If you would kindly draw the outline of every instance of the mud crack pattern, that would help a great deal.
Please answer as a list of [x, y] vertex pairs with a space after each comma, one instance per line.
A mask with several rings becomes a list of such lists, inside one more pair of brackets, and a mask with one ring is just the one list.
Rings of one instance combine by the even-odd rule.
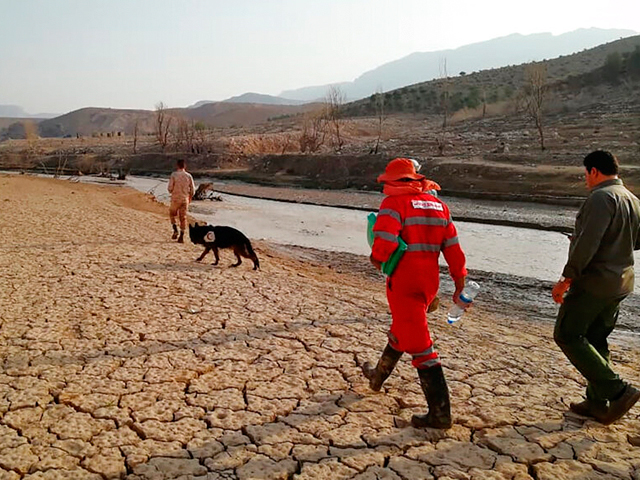
[[[375, 276], [335, 269], [287, 256], [283, 249], [256, 242], [263, 270], [254, 273], [247, 264], [231, 270], [232, 256], [223, 251], [220, 267], [192, 262], [200, 253], [198, 246], [172, 244], [164, 208], [143, 195], [124, 190], [21, 177], [0, 177], [0, 201], [5, 213], [0, 219], [0, 366], [0, 479], [184, 479], [553, 479], [640, 478], [640, 423], [638, 409], [610, 428], [567, 413], [567, 401], [579, 399], [585, 385], [552, 342], [551, 323], [532, 322], [522, 314], [488, 305], [476, 307], [458, 326], [448, 327], [438, 312], [431, 324], [451, 388], [455, 426], [446, 433], [409, 427], [410, 415], [425, 410], [425, 402], [409, 358], [403, 358], [381, 393], [370, 392], [359, 370], [365, 360], [375, 361], [384, 346], [389, 319], [382, 283]], [[614, 363], [624, 378], [640, 384], [638, 344], [613, 344]]]

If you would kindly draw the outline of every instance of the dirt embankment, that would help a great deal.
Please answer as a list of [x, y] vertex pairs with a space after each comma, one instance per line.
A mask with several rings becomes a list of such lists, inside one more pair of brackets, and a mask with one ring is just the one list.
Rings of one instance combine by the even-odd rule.
[[[261, 185], [317, 189], [379, 191], [381, 186], [375, 180], [392, 157], [377, 155], [272, 155], [252, 157], [232, 157], [220, 154], [202, 155], [150, 153], [124, 156], [109, 154], [77, 153], [64, 155], [56, 154], [35, 158], [25, 162], [20, 156], [5, 154], [0, 160], [1, 168], [26, 170], [65, 174], [120, 173], [136, 175], [169, 175], [174, 168], [177, 159], [185, 159], [193, 176], [242, 181]], [[531, 201], [556, 204], [578, 205], [585, 193], [581, 167], [573, 165], [563, 158], [550, 158], [543, 164], [538, 156], [485, 154], [473, 157], [431, 157], [424, 161], [421, 173], [441, 184], [443, 194], [449, 196], [517, 201]], [[624, 176], [626, 182], [632, 186], [640, 186], [640, 168], [629, 167]]]
[[[375, 139], [366, 128], [368, 119], [349, 119], [350, 131], [354, 132], [340, 154], [330, 153], [328, 147], [320, 154], [250, 154], [242, 149], [231, 149], [234, 137], [226, 143], [220, 140], [209, 154], [161, 153], [153, 138], [143, 137], [137, 154], [133, 154], [132, 138], [116, 139], [59, 139], [46, 141], [3, 143], [0, 152], [0, 168], [46, 170], [50, 173], [125, 173], [141, 175], [169, 175], [179, 157], [187, 160], [189, 169], [195, 176], [231, 179], [271, 186], [378, 191], [377, 177], [390, 159], [400, 155], [418, 159], [423, 165], [422, 173], [441, 184], [444, 195], [514, 201], [518, 200], [575, 205], [585, 196], [581, 157], [597, 148], [609, 149], [620, 157], [623, 181], [635, 191], [640, 191], [640, 162], [637, 139], [640, 132], [637, 109], [594, 106], [586, 110], [548, 116], [546, 130], [546, 150], [542, 151], [536, 145], [538, 136], [519, 115], [456, 122], [444, 134], [434, 118], [395, 117], [388, 119], [380, 155], [367, 155]], [[252, 137], [261, 148], [269, 145], [270, 133]], [[281, 125], [283, 131], [294, 134], [291, 126]], [[237, 133], [239, 139], [250, 132]]]
[[[495, 199], [510, 201], [534, 201], [544, 203], [578, 205], [585, 194], [582, 168], [559, 161], [547, 165], [537, 164], [537, 156], [487, 154], [471, 158], [447, 157], [433, 157], [424, 162], [421, 172], [441, 185], [443, 195], [473, 198]], [[216, 173], [216, 177], [272, 186], [336, 189], [353, 189], [377, 191], [381, 188], [376, 179], [383, 171], [391, 157], [375, 156], [321, 156], [282, 155], [261, 157], [252, 161], [250, 168], [229, 172]], [[630, 176], [631, 183], [640, 186], [640, 177], [634, 168]]]

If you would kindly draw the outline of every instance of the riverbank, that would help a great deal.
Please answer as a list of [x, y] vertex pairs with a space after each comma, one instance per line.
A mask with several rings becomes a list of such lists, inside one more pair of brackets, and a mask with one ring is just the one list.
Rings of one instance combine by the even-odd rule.
[[[450, 385], [455, 426], [447, 433], [412, 429], [407, 423], [412, 413], [424, 411], [424, 399], [408, 358], [404, 358], [380, 394], [370, 392], [358, 368], [366, 360], [375, 360], [384, 345], [389, 321], [381, 278], [359, 257], [254, 242], [263, 270], [254, 273], [247, 264], [230, 270], [231, 256], [224, 250], [220, 267], [192, 262], [202, 249], [190, 244], [179, 245], [169, 241], [165, 206], [138, 192], [62, 181], [0, 176], [0, 202], [9, 214], [0, 218], [4, 241], [0, 248], [0, 362], [0, 478], [156, 479], [191, 478], [287, 479], [350, 478], [494, 478], [498, 479], [631, 478], [640, 473], [640, 420], [637, 407], [623, 420], [608, 428], [566, 412], [568, 401], [580, 398], [585, 384], [553, 344], [551, 323], [531, 320], [529, 312], [509, 303], [509, 296], [527, 295], [518, 282], [487, 288], [485, 297], [453, 328], [445, 323], [443, 309], [433, 316], [431, 324]], [[613, 361], [622, 376], [640, 384], [640, 353], [634, 337], [615, 338], [612, 343]]]
[[[572, 232], [578, 207], [572, 206], [527, 202], [521, 202], [441, 196], [449, 207], [456, 221], [511, 226], [551, 231]], [[214, 189], [218, 192], [255, 198], [275, 200], [296, 203], [351, 208], [367, 211], [376, 211], [384, 197], [381, 192], [369, 192], [354, 190], [329, 190], [294, 188], [272, 187], [239, 182], [219, 181], [213, 179]]]

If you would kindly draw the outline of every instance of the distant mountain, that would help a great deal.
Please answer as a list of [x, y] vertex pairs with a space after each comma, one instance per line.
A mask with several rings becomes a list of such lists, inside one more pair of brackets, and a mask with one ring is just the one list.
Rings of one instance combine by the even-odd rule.
[[30, 115], [30, 118], [45, 119], [56, 118], [54, 117], [60, 116], [60, 113], [36, 113], [38, 114], [34, 114]]
[[[139, 134], [153, 133], [155, 128], [156, 111], [101, 108], [90, 107], [73, 111], [58, 117], [41, 121], [39, 125], [39, 134], [44, 137], [61, 137], [67, 135], [75, 136], [77, 134], [88, 136], [97, 133], [123, 132], [128, 135], [132, 134], [137, 122]], [[316, 107], [312, 104], [304, 105], [275, 105], [221, 102], [211, 102], [192, 108], [178, 108], [166, 110], [167, 115], [175, 119], [180, 118], [196, 122], [201, 122], [210, 127], [249, 126], [267, 122], [271, 118], [297, 114]]]
[[133, 110], [89, 107], [73, 111], [51, 119], [44, 120], [39, 123], [39, 134], [44, 137], [59, 137], [78, 134], [88, 136], [97, 133], [123, 132], [127, 134], [132, 134], [137, 121], [140, 134], [153, 132], [155, 124], [154, 112], [145, 110]]
[[187, 107], [189, 109], [197, 108], [207, 104], [214, 103], [216, 103], [216, 101], [205, 100], [201, 100]]
[[299, 105], [307, 102], [300, 100], [289, 99], [277, 96], [249, 92], [241, 95], [232, 97], [228, 99], [224, 100], [224, 102], [233, 103], [248, 103], [272, 105]]
[[[236, 103], [253, 104], [276, 105], [299, 105], [310, 102], [303, 100], [296, 100], [275, 96], [250, 92], [248, 92], [241, 95], [236, 96], [223, 100], [222, 103]], [[198, 108], [204, 105], [218, 103], [220, 102], [205, 100], [196, 102], [195, 104], [186, 107], [190, 109]]]
[[0, 105], [0, 118], [51, 118], [56, 116], [59, 114], [48, 114], [44, 113], [38, 114], [30, 114], [25, 111], [22, 107], [15, 105]]
[[185, 109], [180, 112], [186, 117], [192, 120], [199, 121], [213, 127], [248, 126], [267, 122], [269, 119], [286, 115], [294, 115], [317, 107], [313, 104], [299, 105], [276, 105], [251, 103], [214, 102], [206, 104], [194, 109]]
[[[374, 93], [381, 87], [383, 92], [442, 77], [445, 60], [448, 76], [454, 76], [462, 72], [470, 72], [549, 59], [573, 53], [638, 33], [630, 30], [589, 28], [582, 29], [556, 36], [549, 33], [544, 33], [527, 35], [515, 34], [483, 42], [463, 46], [456, 49], [431, 52], [417, 52], [364, 73], [352, 82], [337, 83], [349, 100], [364, 98]], [[329, 85], [324, 85], [283, 91], [279, 96], [298, 100], [312, 100], [324, 97]]]
[[7, 118], [27, 118], [31, 116], [24, 111], [22, 107], [15, 105], [0, 105], [0, 117]]
[[[301, 101], [321, 101], [326, 97], [329, 87], [332, 86], [338, 87], [345, 93], [352, 91], [352, 86], [354, 82], [339, 82], [331, 84], [304, 87], [297, 89], [284, 91], [278, 96], [285, 97]], [[352, 93], [347, 93], [347, 100], [356, 100], [367, 95], [353, 97]]]

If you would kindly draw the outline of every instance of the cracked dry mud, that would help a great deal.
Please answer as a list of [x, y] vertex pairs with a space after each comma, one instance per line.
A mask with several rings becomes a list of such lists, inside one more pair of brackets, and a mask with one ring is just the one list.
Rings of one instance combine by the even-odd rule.
[[[128, 190], [21, 177], [0, 177], [1, 233], [0, 266], [0, 479], [305, 479], [640, 479], [640, 422], [638, 407], [610, 428], [567, 413], [567, 402], [581, 397], [583, 382], [552, 342], [552, 323], [530, 322], [524, 315], [480, 303], [455, 327], [447, 326], [440, 313], [430, 322], [451, 388], [455, 426], [448, 432], [412, 429], [408, 423], [411, 414], [425, 410], [425, 402], [409, 359], [405, 357], [380, 393], [370, 392], [358, 368], [366, 360], [376, 360], [385, 343], [389, 319], [382, 282], [370, 276], [301, 261], [264, 243], [255, 245], [263, 268], [255, 273], [246, 263], [236, 269], [227, 268], [232, 256], [224, 250], [220, 267], [193, 263], [201, 248], [172, 243], [164, 206]], [[638, 343], [613, 344], [613, 358], [621, 375], [640, 384]]]

